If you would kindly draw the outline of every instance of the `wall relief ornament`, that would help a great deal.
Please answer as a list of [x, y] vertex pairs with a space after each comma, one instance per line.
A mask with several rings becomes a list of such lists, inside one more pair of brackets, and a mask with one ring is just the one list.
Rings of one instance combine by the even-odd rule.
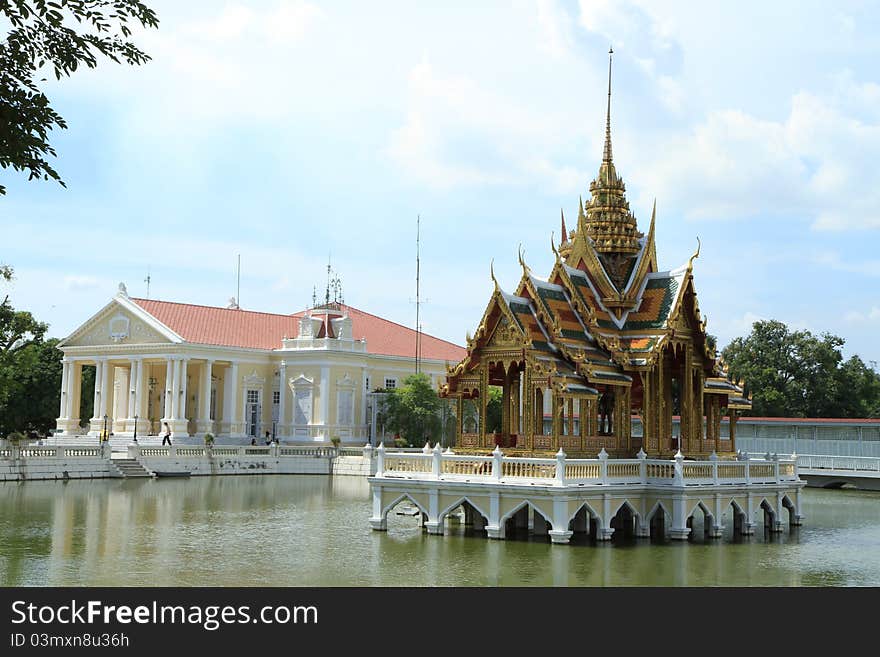
[[130, 331], [130, 321], [127, 316], [119, 314], [110, 319], [109, 324], [109, 336], [112, 341], [117, 343], [129, 337]]

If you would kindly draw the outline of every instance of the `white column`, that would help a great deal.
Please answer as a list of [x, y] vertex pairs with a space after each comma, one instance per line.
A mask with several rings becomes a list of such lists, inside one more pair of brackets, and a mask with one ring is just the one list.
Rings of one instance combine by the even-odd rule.
[[207, 431], [210, 423], [210, 408], [211, 384], [213, 361], [207, 359], [204, 365], [203, 364], [200, 397], [199, 422], [203, 424], [202, 430]]
[[189, 359], [183, 358], [181, 362], [180, 391], [180, 419], [186, 420], [187, 396], [187, 368]]
[[103, 398], [103, 371], [105, 364], [104, 360], [96, 359], [95, 364], [95, 368], [93, 406], [93, 419], [100, 419], [102, 415], [100, 411], [102, 396]]
[[173, 384], [173, 359], [170, 357], [166, 357], [166, 374], [164, 388], [165, 386], [165, 390], [163, 416], [163, 422], [166, 420], [171, 418], [172, 408], [173, 392], [172, 388]]
[[70, 359], [67, 371], [66, 404], [63, 416], [68, 419], [72, 419], [75, 393], [75, 373], [77, 365], [76, 361]]
[[173, 358], [173, 368], [171, 392], [171, 419], [175, 420], [179, 418], [179, 400], [180, 378], [180, 367], [181, 361], [177, 358]]
[[139, 418], [143, 418], [143, 407], [142, 403], [144, 372], [144, 365], [143, 360], [139, 358], [137, 361], [137, 375], [134, 382], [135, 398], [135, 413]]
[[104, 415], [107, 415], [109, 402], [108, 399], [110, 395], [111, 386], [110, 377], [110, 373], [113, 369], [110, 363], [105, 358], [102, 362], [101, 391], [99, 416], [102, 420]]
[[286, 365], [286, 361], [282, 360], [280, 364], [279, 375], [279, 400], [278, 419], [277, 436], [286, 435], [282, 428], [286, 425], [286, 400], [288, 385], [287, 386]]
[[[329, 387], [330, 371], [328, 366], [322, 366], [321, 370], [320, 393], [321, 400], [320, 401], [321, 413], [320, 422], [326, 426], [330, 424], [329, 411]], [[328, 439], [329, 435], [324, 437]]]
[[229, 418], [230, 430], [231, 434], [238, 433], [236, 425], [238, 424], [239, 420], [238, 406], [237, 401], [238, 383], [238, 362], [232, 362], [227, 372], [226, 390], [227, 394], [224, 406], [224, 415]]
[[136, 399], [136, 384], [139, 374], [139, 360], [132, 358], [130, 361], [130, 371], [128, 384], [127, 411], [126, 417], [130, 419], [134, 417], [137, 412]]
[[69, 360], [65, 358], [62, 362], [61, 396], [60, 400], [59, 419], [66, 419], [69, 417], [67, 412], [68, 408], [69, 388], [68, 386], [70, 374], [71, 364]]

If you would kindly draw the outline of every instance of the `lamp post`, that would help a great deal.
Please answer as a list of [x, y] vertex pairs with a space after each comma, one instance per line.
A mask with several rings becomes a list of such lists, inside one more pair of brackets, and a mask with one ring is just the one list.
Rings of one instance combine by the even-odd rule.
[[133, 443], [137, 443], [137, 427], [138, 417], [136, 414], [134, 417], [134, 422]]
[[102, 442], [107, 440], [108, 436], [107, 431], [108, 416], [106, 413], [103, 417], [103, 430], [101, 440]]

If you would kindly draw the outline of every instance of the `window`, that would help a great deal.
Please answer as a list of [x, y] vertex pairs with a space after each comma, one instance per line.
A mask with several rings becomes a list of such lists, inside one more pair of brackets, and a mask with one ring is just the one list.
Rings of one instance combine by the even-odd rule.
[[365, 390], [368, 391], [370, 390], [370, 377], [365, 377]]
[[280, 403], [280, 391], [273, 391], [273, 404], [277, 404], [276, 405]]
[[396, 387], [396, 378], [386, 378], [384, 387], [387, 389], [395, 389]]
[[247, 390], [247, 403], [254, 404], [258, 403], [259, 399], [259, 390]]

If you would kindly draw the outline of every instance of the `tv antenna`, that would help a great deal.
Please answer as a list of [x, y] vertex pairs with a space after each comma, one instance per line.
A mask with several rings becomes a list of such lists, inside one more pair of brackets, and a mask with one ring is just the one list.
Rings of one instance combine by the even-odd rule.
[[150, 283], [151, 281], [150, 270], [148, 266], [148, 272], [146, 277], [144, 280], [147, 286], [147, 290], [146, 297], [148, 300], [150, 297]]

